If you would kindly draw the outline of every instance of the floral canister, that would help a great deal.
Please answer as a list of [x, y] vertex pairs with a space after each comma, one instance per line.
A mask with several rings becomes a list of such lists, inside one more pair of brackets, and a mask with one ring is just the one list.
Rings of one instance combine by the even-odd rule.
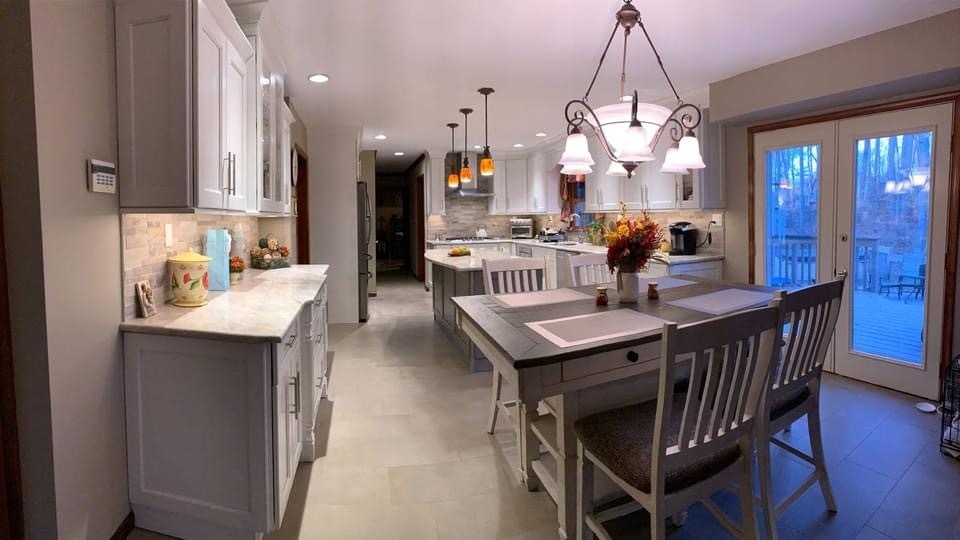
[[206, 300], [209, 288], [208, 266], [211, 258], [195, 252], [191, 248], [187, 252], [178, 254], [168, 259], [168, 264], [170, 272], [170, 286], [174, 296], [173, 304], [182, 307], [199, 307], [207, 304]]

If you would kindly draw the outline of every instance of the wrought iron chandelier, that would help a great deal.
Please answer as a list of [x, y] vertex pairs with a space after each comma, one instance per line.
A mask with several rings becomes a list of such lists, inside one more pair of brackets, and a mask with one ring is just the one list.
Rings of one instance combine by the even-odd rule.
[[[696, 105], [685, 103], [681, 100], [641, 19], [639, 11], [632, 5], [632, 0], [625, 0], [624, 5], [617, 11], [615, 24], [592, 79], [583, 98], [572, 100], [566, 104], [567, 135], [565, 150], [560, 160], [562, 174], [579, 175], [591, 173], [595, 163], [590, 153], [583, 124], [593, 129], [604, 152], [611, 161], [607, 174], [631, 177], [640, 163], [655, 160], [653, 151], [666, 130], [672, 140], [660, 172], [686, 174], [688, 169], [700, 169], [705, 167], [697, 139], [693, 131], [701, 122], [702, 113]], [[656, 104], [638, 103], [638, 93], [635, 89], [631, 95], [625, 94], [627, 42], [633, 27], [640, 27], [677, 102], [673, 110]], [[613, 40], [619, 28], [623, 29], [623, 53], [620, 84], [620, 102], [592, 109], [587, 101]]]

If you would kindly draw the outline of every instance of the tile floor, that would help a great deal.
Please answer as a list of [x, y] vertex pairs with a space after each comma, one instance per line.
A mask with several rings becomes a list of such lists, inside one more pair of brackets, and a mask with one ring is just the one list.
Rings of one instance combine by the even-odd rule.
[[[433, 323], [429, 293], [411, 279], [381, 275], [378, 298], [371, 300], [371, 321], [364, 325], [339, 325], [331, 329], [335, 350], [329, 402], [321, 412], [329, 427], [326, 456], [311, 464], [301, 464], [281, 530], [266, 536], [266, 540], [318, 539], [357, 540], [453, 539], [460, 540], [553, 540], [558, 538], [554, 504], [544, 492], [530, 493], [518, 484], [507, 460], [515, 451], [511, 432], [504, 425], [493, 439], [483, 432], [489, 394], [489, 374], [468, 374], [464, 364], [454, 358], [452, 346]], [[810, 489], [779, 521], [780, 538], [895, 539], [910, 540], [960, 538], [960, 462], [944, 457], [938, 452], [938, 417], [917, 412], [911, 397], [833, 376], [826, 376], [822, 406], [825, 447], [840, 512], [832, 516], [825, 511], [818, 488]], [[728, 536], [701, 505], [692, 508], [686, 525], [669, 533], [674, 538], [724, 538]], [[804, 477], [808, 468], [790, 455], [775, 451], [775, 491], [782, 495]], [[610, 525], [619, 540], [648, 537], [644, 515], [632, 515]], [[807, 445], [806, 425], [799, 424], [786, 436], [801, 448]], [[722, 493], [714, 498], [733, 513], [738, 513], [735, 496]], [[130, 538], [140, 540], [167, 538], [138, 530]]]

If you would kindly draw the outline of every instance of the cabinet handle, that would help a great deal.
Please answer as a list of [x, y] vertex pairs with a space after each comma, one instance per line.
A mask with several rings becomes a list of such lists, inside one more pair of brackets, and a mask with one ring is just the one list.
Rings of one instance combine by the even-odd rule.
[[231, 193], [236, 196], [236, 154], [231, 152], [230, 162], [231, 160]]
[[292, 347], [294, 343], [295, 343], [297, 338], [297, 334], [295, 333], [288, 338], [284, 344], [288, 347]]
[[294, 397], [294, 410], [290, 411], [295, 417], [297, 420], [301, 411], [300, 394], [300, 378], [299, 374], [292, 378], [292, 380], [287, 384], [294, 387], [295, 396]]
[[221, 191], [227, 191], [229, 194], [230, 188], [230, 177], [231, 173], [230, 156], [230, 152], [223, 160], [225, 163], [225, 170], [226, 178], [227, 182], [224, 188], [223, 177], [222, 175], [220, 181]]

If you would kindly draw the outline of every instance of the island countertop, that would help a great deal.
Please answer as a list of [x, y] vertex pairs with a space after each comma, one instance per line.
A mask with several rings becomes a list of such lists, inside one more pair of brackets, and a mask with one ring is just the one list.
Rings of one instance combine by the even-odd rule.
[[121, 322], [120, 330], [124, 332], [146, 333], [261, 343], [279, 343], [290, 324], [299, 313], [305, 303], [311, 302], [325, 282], [329, 265], [295, 265], [290, 267], [265, 271], [250, 269], [243, 273], [242, 279], [228, 291], [210, 291], [207, 306], [192, 308], [178, 307], [171, 304], [159, 305], [157, 315], [146, 319], [136, 318]]
[[455, 257], [448, 255], [449, 249], [431, 249], [425, 250], [424, 255], [425, 259], [430, 262], [437, 265], [447, 267], [460, 272], [482, 271], [482, 263], [483, 259], [492, 260], [509, 258], [513, 257], [508, 253], [500, 252], [494, 249], [477, 249], [471, 248], [471, 255]]
[[[427, 240], [427, 247], [434, 247], [439, 248], [431, 251], [445, 251], [446, 249], [460, 245], [479, 245], [490, 244], [492, 251], [499, 244], [511, 244], [533, 246], [580, 254], [591, 253], [606, 253], [607, 247], [584, 243], [566, 242], [542, 242], [536, 239], [486, 239], [486, 240], [463, 242]], [[669, 255], [667, 261], [652, 261], [653, 264], [660, 264], [675, 265], [723, 260], [725, 256], [721, 253], [706, 251], [693, 255]]]

